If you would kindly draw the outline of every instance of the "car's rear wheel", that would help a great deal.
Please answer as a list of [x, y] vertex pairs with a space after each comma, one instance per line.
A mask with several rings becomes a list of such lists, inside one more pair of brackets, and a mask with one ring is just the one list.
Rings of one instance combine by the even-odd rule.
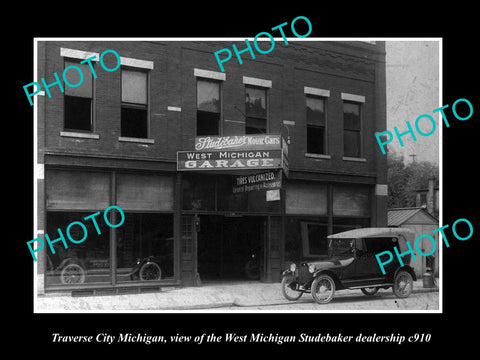
[[328, 274], [324, 274], [318, 276], [313, 282], [311, 287], [311, 291], [313, 299], [319, 304], [326, 304], [332, 300], [335, 292], [335, 283], [331, 276], [327, 275]]
[[400, 270], [395, 277], [393, 286], [392, 288], [395, 295], [400, 298], [404, 298], [409, 297], [413, 289], [413, 277], [409, 272], [404, 270]]
[[361, 288], [362, 293], [368, 296], [372, 296], [376, 294], [378, 292], [379, 288], [377, 287], [370, 287], [366, 288]]
[[287, 274], [282, 278], [281, 285], [282, 293], [285, 298], [290, 301], [294, 301], [299, 299], [303, 294], [303, 292], [302, 291], [298, 291], [293, 289], [292, 286], [294, 282], [294, 278], [292, 274]]

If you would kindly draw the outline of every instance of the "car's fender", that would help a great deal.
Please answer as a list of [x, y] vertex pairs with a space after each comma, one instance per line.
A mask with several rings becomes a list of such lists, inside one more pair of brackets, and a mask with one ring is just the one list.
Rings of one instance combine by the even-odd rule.
[[397, 270], [395, 271], [393, 279], [397, 276], [397, 274], [400, 270], [404, 270], [410, 273], [411, 274], [414, 281], [417, 281], [417, 277], [415, 272], [413, 268], [412, 267], [408, 265], [404, 265], [404, 266], [397, 268]]

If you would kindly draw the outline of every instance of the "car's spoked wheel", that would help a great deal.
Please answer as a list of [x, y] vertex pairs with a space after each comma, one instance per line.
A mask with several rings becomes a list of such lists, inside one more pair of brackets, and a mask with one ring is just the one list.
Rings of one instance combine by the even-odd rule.
[[378, 292], [379, 288], [377, 287], [370, 287], [366, 288], [361, 288], [361, 290], [364, 294], [368, 296], [372, 296], [376, 294]]
[[282, 279], [281, 284], [282, 293], [284, 297], [288, 300], [292, 301], [297, 300], [303, 295], [303, 291], [298, 291], [294, 289], [295, 285], [294, 281], [294, 277], [290, 274], [286, 274]]
[[412, 275], [408, 272], [404, 270], [400, 270], [396, 276], [395, 278], [393, 287], [393, 291], [396, 296], [400, 298], [404, 298], [408, 297], [411, 293], [413, 289], [413, 280]]
[[153, 280], [158, 280], [162, 277], [161, 276], [162, 273], [160, 268], [156, 263], [152, 262], [148, 262], [143, 265], [142, 266], [139, 272], [140, 278], [140, 280], [144, 281]]
[[335, 284], [332, 278], [328, 275], [320, 275], [314, 280], [312, 284], [311, 289], [312, 296], [315, 301], [320, 304], [325, 304], [331, 301], [333, 298], [335, 290]]
[[85, 279], [85, 272], [81, 266], [77, 264], [72, 263], [68, 265], [61, 271], [61, 282], [64, 284], [77, 284], [84, 283]]

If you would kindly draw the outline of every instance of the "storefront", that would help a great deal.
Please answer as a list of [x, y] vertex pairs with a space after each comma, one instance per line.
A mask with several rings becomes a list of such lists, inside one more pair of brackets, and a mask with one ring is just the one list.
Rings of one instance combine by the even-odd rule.
[[[92, 170], [61, 167], [63, 168], [48, 168], [46, 172], [46, 232], [52, 240], [59, 236], [58, 228], [64, 232], [68, 224], [74, 221], [82, 221], [87, 228], [88, 238], [80, 244], [72, 244], [66, 249], [61, 241], [54, 243], [55, 253], [48, 251], [43, 252], [45, 263], [45, 285], [47, 290], [79, 290], [100, 289], [107, 293], [118, 288], [133, 288], [140, 283], [158, 284], [173, 283], [175, 278], [174, 203], [174, 175], [145, 172], [134, 172], [102, 170]], [[96, 222], [86, 221], [86, 217], [97, 211], [102, 211], [113, 203], [124, 211], [125, 218], [121, 227], [111, 228], [101, 221]], [[77, 239], [81, 238], [81, 227], [73, 227], [68, 231], [72, 238]], [[110, 219], [114, 224], [116, 219]]]
[[[278, 282], [285, 263], [303, 258], [327, 256], [326, 234], [373, 225], [374, 185], [367, 183], [344, 182], [318, 174], [316, 179], [305, 180], [289, 174], [286, 144], [280, 136], [265, 134], [215, 138], [207, 141], [197, 137], [196, 150], [177, 152], [177, 171], [127, 170], [113, 166], [109, 168], [57, 166], [47, 166], [45, 177], [46, 233], [54, 240], [58, 229], [64, 229], [73, 221], [80, 221], [89, 215], [115, 204], [124, 211], [125, 220], [121, 227], [113, 228], [99, 222], [97, 230], [92, 222], [84, 222], [90, 236], [82, 243], [65, 249], [60, 241], [55, 244], [55, 254], [44, 252], [45, 288], [49, 291], [64, 290], [105, 292], [154, 290], [167, 285], [193, 286], [215, 281], [257, 280], [268, 282]], [[73, 227], [70, 234], [75, 238], [81, 237]]]
[[280, 242], [282, 230], [282, 193], [285, 189], [282, 185], [288, 172], [287, 146], [281, 135], [266, 134], [219, 137], [196, 137], [195, 151], [183, 151], [177, 153], [177, 168], [182, 177], [181, 221], [182, 225], [182, 249], [181, 258], [182, 282], [188, 284], [198, 284], [214, 280], [247, 280], [278, 281], [280, 272]]

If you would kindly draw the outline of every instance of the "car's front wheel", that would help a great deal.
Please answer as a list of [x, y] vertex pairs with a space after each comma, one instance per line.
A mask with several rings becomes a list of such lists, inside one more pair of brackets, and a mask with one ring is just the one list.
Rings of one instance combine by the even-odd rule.
[[294, 301], [299, 299], [303, 294], [303, 292], [301, 291], [294, 290], [292, 287], [292, 283], [294, 282], [294, 278], [292, 274], [287, 274], [282, 278], [281, 285], [282, 293], [285, 298], [290, 301]]
[[413, 277], [409, 272], [404, 270], [400, 270], [395, 277], [393, 287], [393, 291], [395, 295], [399, 298], [404, 298], [409, 297], [413, 289]]
[[327, 275], [328, 274], [324, 274], [318, 276], [313, 282], [311, 287], [311, 291], [313, 299], [319, 304], [326, 304], [332, 300], [335, 292], [335, 283], [331, 276]]

